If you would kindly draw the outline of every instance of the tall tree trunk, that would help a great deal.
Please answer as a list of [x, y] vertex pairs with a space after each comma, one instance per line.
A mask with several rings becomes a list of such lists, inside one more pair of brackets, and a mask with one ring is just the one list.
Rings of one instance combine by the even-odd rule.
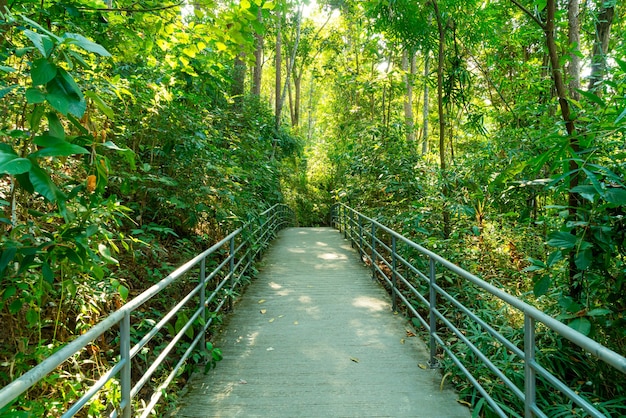
[[428, 153], [429, 149], [428, 139], [429, 133], [429, 85], [428, 80], [430, 69], [430, 51], [427, 50], [425, 55], [424, 72], [424, 79], [423, 98], [424, 102], [423, 105], [422, 122], [423, 126], [422, 143], [422, 154], [424, 155]]
[[406, 94], [404, 102], [404, 110], [406, 134], [406, 139], [409, 143], [415, 141], [415, 134], [413, 112], [413, 83], [415, 71], [415, 57], [414, 53], [410, 52], [404, 48], [402, 58], [402, 68], [404, 75]]
[[[559, 63], [559, 58], [555, 38], [555, 26], [556, 0], [547, 0], [547, 17], [545, 27], [546, 38], [555, 88], [558, 96], [562, 117], [564, 121], [569, 138], [569, 144], [572, 152], [572, 156], [569, 161], [569, 171], [573, 173], [569, 176], [569, 189], [571, 190], [579, 184], [579, 167], [575, 157], [579, 152], [579, 145], [574, 120], [572, 117], [568, 99], [567, 89], [563, 79]], [[576, 258], [576, 254], [573, 250], [569, 255], [569, 285], [570, 295], [577, 300], [582, 292], [582, 288], [578, 279], [578, 270], [575, 263]], [[570, 216], [570, 220], [575, 220], [577, 210], [580, 205], [578, 195], [570, 191], [568, 194], [568, 203]], [[574, 228], [571, 233], [576, 235], [576, 228]]]
[[[295, 42], [293, 48], [291, 55], [287, 62], [286, 77], [285, 83], [283, 87], [282, 94], [280, 97], [281, 107], [282, 111], [282, 102], [283, 104], [286, 96], [287, 89], [290, 84], [291, 73], [292, 73], [300, 38], [301, 29], [302, 11], [302, 6], [299, 7], [296, 17], [297, 21]], [[280, 114], [276, 117], [280, 118]]]
[[593, 45], [591, 71], [588, 88], [589, 91], [595, 91], [597, 95], [599, 92], [597, 88], [603, 79], [606, 66], [606, 55], [608, 51], [610, 32], [615, 10], [614, 5], [607, 7], [603, 6], [609, 3], [604, 3], [595, 23], [595, 40]]
[[[255, 59], [255, 63], [253, 71], [252, 83], [252, 87], [251, 91], [252, 95], [258, 96], [260, 97], [261, 93], [262, 73], [263, 61], [263, 57], [264, 35], [260, 33], [255, 33], [255, 50], [254, 55]], [[262, 9], [259, 5], [257, 12], [257, 20], [261, 25], [263, 21]]]
[[444, 199], [442, 212], [443, 222], [443, 234], [446, 240], [450, 234], [450, 215], [447, 206], [446, 200], [449, 195], [449, 191], [447, 183], [445, 149], [445, 117], [443, 101], [443, 76], [445, 57], [444, 53], [445, 41], [445, 31], [437, 1], [433, 0], [432, 3], [434, 9], [438, 30], [438, 53], [437, 76], [438, 117], [439, 119], [439, 147], [440, 167], [442, 182], [442, 192]]
[[580, 95], [578, 91], [581, 87], [580, 82], [580, 38], [579, 13], [579, 0], [568, 0], [568, 40], [571, 47], [576, 49], [570, 54], [570, 61], [568, 66], [569, 84], [569, 89], [570, 97], [575, 100], [580, 100]]
[[301, 97], [301, 83], [302, 77], [301, 73], [294, 76], [293, 81], [295, 93], [294, 108], [292, 124], [293, 127], [298, 127], [300, 123], [300, 119]]
[[233, 74], [232, 76], [233, 82], [231, 86], [231, 95], [234, 99], [235, 108], [241, 110], [243, 105], [244, 87], [246, 71], [245, 54], [242, 52], [237, 55], [234, 60], [233, 70]]
[[275, 127], [277, 131], [280, 127], [283, 100], [282, 99], [281, 89], [282, 47], [282, 35], [281, 31], [282, 21], [282, 13], [278, 12], [277, 17], [276, 36], [275, 55]]

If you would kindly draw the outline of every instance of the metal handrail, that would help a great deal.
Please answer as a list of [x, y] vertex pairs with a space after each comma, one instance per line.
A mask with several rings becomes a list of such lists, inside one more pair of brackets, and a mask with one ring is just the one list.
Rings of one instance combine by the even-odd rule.
[[[166, 358], [169, 353], [190, 328], [196, 325], [197, 335], [164, 382], [153, 393], [147, 406], [143, 409], [141, 417], [148, 416], [161, 397], [165, 388], [169, 385], [197, 345], [202, 341], [201, 350], [206, 346], [204, 342], [206, 331], [213, 321], [214, 315], [207, 319], [207, 308], [214, 300], [218, 306], [210, 312], [214, 314], [220, 312], [226, 302], [231, 306], [235, 290], [254, 262], [279, 229], [294, 222], [294, 212], [284, 204], [277, 204], [263, 212], [253, 221], [249, 222], [206, 250], [178, 268], [159, 282], [145, 291], [33, 368], [0, 390], [0, 409], [9, 404], [59, 366], [106, 332], [119, 325], [120, 358], [114, 366], [101, 375], [98, 381], [61, 416], [68, 417], [75, 415], [109, 381], [119, 374], [121, 399], [111, 417], [130, 418], [132, 413], [132, 400]], [[186, 295], [155, 325], [143, 337], [138, 343], [131, 347], [131, 317], [134, 311], [160, 292], [199, 267], [199, 284]], [[177, 313], [191, 302], [198, 298], [193, 314], [134, 385], [131, 381], [132, 360], [141, 350]], [[212, 256], [218, 255], [218, 251], [228, 254], [213, 271], [206, 273], [206, 262]], [[223, 276], [212, 290], [207, 288], [210, 282], [221, 275]], [[220, 302], [216, 301], [220, 295], [224, 296]]]
[[[515, 397], [524, 402], [524, 417], [547, 417], [536, 401], [537, 392], [536, 379], [540, 377], [593, 417], [605, 417], [592, 404], [543, 367], [534, 353], [541, 350], [535, 347], [536, 330], [538, 322], [621, 372], [626, 374], [626, 358], [582, 334], [536, 308], [474, 275], [380, 223], [343, 204], [337, 204], [332, 207], [331, 222], [358, 250], [361, 257], [371, 266], [373, 278], [381, 278], [390, 288], [394, 311], [399, 298], [416, 320], [429, 332], [430, 367], [438, 367], [437, 348], [443, 350], [476, 388], [497, 415], [503, 417], [509, 417], [484, 388], [470, 370], [473, 366], [457, 356], [441, 337], [441, 325], [451, 332], [471, 350], [473, 354], [499, 378]], [[523, 314], [524, 318], [523, 350], [437, 284], [437, 267], [442, 268], [464, 279]], [[456, 309], [479, 326], [496, 341], [524, 361], [524, 387], [517, 387], [496, 364], [467, 338], [464, 333], [451, 322], [441, 310], [451, 308]], [[401, 244], [428, 258], [428, 273], [423, 272], [399, 253], [397, 246]], [[407, 289], [410, 297], [415, 297], [420, 306], [428, 308], [428, 315], [425, 319], [398, 286], [399, 281]], [[428, 294], [423, 296], [402, 271], [414, 273], [420, 284], [427, 286]]]

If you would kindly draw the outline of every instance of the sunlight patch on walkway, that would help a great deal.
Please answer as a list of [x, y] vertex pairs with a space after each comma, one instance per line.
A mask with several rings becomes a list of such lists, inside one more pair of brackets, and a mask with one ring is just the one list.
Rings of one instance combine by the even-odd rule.
[[380, 312], [385, 310], [389, 308], [389, 304], [381, 299], [364, 296], [360, 296], [353, 300], [352, 305], [359, 308], [364, 308], [371, 312]]

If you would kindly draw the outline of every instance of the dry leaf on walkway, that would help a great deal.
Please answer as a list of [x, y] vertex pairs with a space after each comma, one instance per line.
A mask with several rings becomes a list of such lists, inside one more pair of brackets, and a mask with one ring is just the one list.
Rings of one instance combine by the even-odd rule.
[[418, 367], [422, 369], [428, 369], [428, 366], [427, 366], [423, 364], [418, 364]]
[[265, 350], [268, 351], [274, 351], [274, 348], [273, 347], [269, 347]]
[[400, 340], [401, 344], [405, 344], [405, 339], [403, 338]]
[[239, 384], [246, 384], [249, 383], [245, 380], [244, 379], [240, 379], [239, 382]]
[[261, 304], [265, 302], [265, 301], [266, 300], [262, 299], [258, 301], [258, 304]]
[[416, 334], [409, 330], [406, 330], [406, 333], [407, 337], [415, 337], [416, 335]]
[[282, 318], [286, 315], [279, 315], [278, 318]]
[[262, 314], [264, 314], [268, 311], [265, 309], [261, 309], [260, 312]]
[[350, 359], [352, 362], [359, 363], [359, 359], [354, 357], [350, 357]]
[[293, 321], [295, 322], [292, 324], [297, 325], [300, 323], [298, 321]]
[[271, 323], [275, 321], [275, 318], [272, 318], [267, 322]]

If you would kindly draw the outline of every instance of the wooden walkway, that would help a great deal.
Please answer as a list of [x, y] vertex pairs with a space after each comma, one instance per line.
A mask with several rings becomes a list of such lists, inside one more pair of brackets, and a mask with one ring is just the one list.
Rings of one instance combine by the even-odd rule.
[[418, 367], [427, 364], [428, 354], [425, 345], [415, 337], [408, 337], [409, 325], [405, 319], [392, 313], [389, 298], [383, 289], [370, 278], [371, 274], [338, 231], [328, 228], [291, 228], [282, 231], [266, 254], [259, 277], [253, 281], [229, 318], [215, 344], [223, 350], [224, 358], [208, 375], [199, 374], [190, 379], [189, 390], [174, 416], [184, 417], [470, 417], [470, 411], [457, 402], [455, 393], [447, 389], [439, 391], [441, 376], [437, 371]]

